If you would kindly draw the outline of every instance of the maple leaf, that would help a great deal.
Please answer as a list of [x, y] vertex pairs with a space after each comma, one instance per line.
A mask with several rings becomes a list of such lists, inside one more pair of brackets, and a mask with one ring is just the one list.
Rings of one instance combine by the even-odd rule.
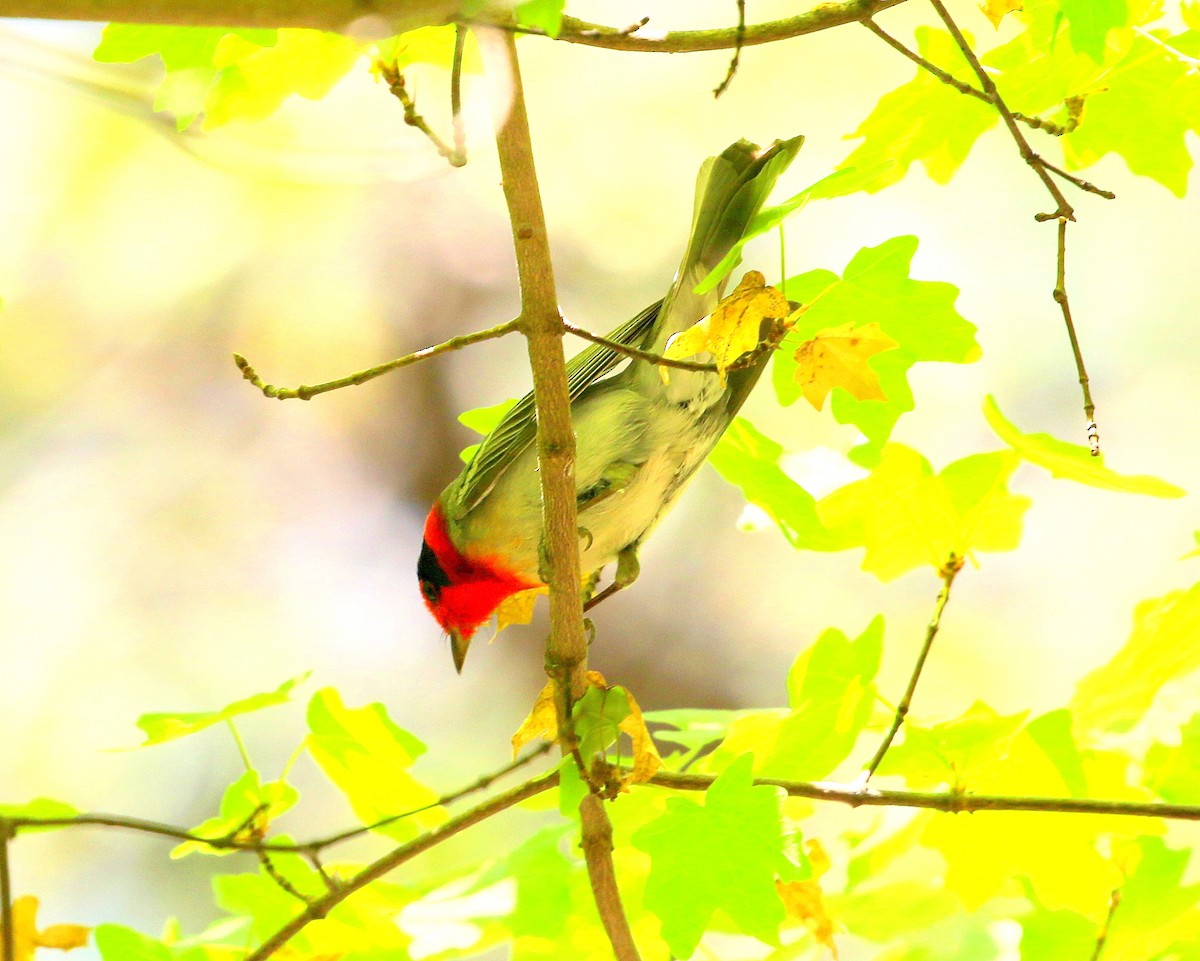
[[523, 747], [539, 738], [550, 741], [557, 737], [557, 718], [554, 700], [555, 694], [555, 684], [552, 680], [547, 682], [538, 695], [531, 710], [511, 739], [514, 760]]
[[[712, 353], [723, 385], [729, 368], [743, 355], [755, 349], [764, 338], [764, 321], [768, 324], [766, 335], [769, 340], [790, 312], [788, 301], [778, 289], [766, 285], [764, 274], [757, 271], [748, 271], [732, 293], [723, 299], [713, 313], [674, 337], [668, 344], [664, 354], [667, 359], [681, 359], [702, 353]], [[659, 368], [665, 383], [669, 376], [666, 368]]]
[[821, 410], [826, 397], [834, 387], [840, 387], [859, 400], [887, 400], [877, 372], [867, 363], [872, 355], [897, 348], [899, 344], [883, 332], [877, 323], [856, 324], [852, 322], [819, 332], [816, 336], [802, 344], [795, 354], [797, 365], [795, 380], [801, 385], [803, 395], [816, 410]]
[[11, 908], [15, 952], [14, 961], [33, 961], [37, 947], [53, 948], [65, 951], [86, 946], [91, 928], [74, 924], [57, 924], [38, 931], [36, 917], [39, 903], [36, 897], [27, 895], [14, 899]]

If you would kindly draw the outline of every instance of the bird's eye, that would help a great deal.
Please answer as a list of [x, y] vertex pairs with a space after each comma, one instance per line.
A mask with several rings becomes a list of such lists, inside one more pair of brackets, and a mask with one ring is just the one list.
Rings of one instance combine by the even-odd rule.
[[435, 603], [439, 600], [441, 591], [440, 586], [429, 581], [420, 580], [420, 590], [424, 598], [431, 603]]

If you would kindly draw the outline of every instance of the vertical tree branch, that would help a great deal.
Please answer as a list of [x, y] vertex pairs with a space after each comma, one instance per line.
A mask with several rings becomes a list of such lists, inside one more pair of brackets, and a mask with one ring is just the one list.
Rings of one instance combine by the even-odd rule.
[[[586, 688], [587, 648], [583, 625], [574, 471], [575, 441], [571, 420], [563, 344], [564, 326], [559, 310], [513, 33], [479, 30], [480, 45], [493, 96], [507, 86], [511, 102], [492, 105], [497, 117], [508, 114], [497, 132], [497, 146], [516, 253], [522, 305], [519, 327], [527, 338], [538, 423], [538, 450], [543, 502], [542, 577], [549, 584], [551, 629], [546, 652], [546, 669], [557, 688], [556, 706], [562, 751], [578, 755], [571, 726], [571, 707]], [[638, 954], [622, 907], [612, 862], [612, 828], [600, 798], [588, 794], [581, 805], [582, 843], [596, 904], [618, 961], [638, 961]]]
[[587, 794], [581, 803], [581, 840], [594, 897], [598, 911], [618, 961], [641, 961], [623, 907], [617, 885], [612, 856], [613, 847], [612, 826], [601, 798], [595, 794]]
[[574, 473], [575, 439], [571, 423], [562, 338], [564, 332], [558, 307], [552, 266], [513, 34], [504, 30], [478, 29], [477, 33], [497, 117], [505, 117], [496, 136], [506, 202], [509, 210], [521, 292], [520, 328], [527, 340], [538, 420], [538, 445], [544, 524], [542, 547], [543, 579], [549, 584], [551, 628], [546, 654], [547, 673], [558, 683], [561, 694], [559, 709], [560, 731], [569, 730], [570, 703], [584, 692], [587, 648], [583, 629]]
[[15, 942], [15, 935], [13, 923], [11, 879], [9, 857], [9, 843], [15, 835], [12, 825], [5, 819], [0, 819], [0, 960], [5, 961], [16, 961]]

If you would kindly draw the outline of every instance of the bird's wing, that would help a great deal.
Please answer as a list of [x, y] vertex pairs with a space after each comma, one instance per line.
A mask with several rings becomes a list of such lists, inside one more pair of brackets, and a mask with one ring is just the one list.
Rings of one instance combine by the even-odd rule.
[[[535, 406], [532, 391], [516, 403], [484, 440], [471, 463], [464, 473], [447, 508], [453, 517], [461, 517], [478, 505], [487, 495], [504, 472], [536, 438]], [[568, 396], [573, 401], [588, 387], [609, 373], [628, 357], [603, 345], [594, 344], [583, 351], [567, 363]], [[627, 346], [641, 347], [655, 324], [662, 301], [657, 301], [605, 336], [607, 340]]]

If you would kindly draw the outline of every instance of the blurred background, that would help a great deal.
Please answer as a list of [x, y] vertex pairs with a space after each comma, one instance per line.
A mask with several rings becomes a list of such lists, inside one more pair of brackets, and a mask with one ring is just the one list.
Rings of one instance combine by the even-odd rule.
[[[309, 401], [270, 402], [243, 382], [230, 357], [238, 350], [273, 384], [317, 383], [515, 315], [518, 297], [483, 87], [467, 82], [470, 164], [450, 170], [362, 64], [321, 103], [293, 99], [270, 121], [180, 137], [148, 108], [159, 66], [89, 64], [99, 26], [8, 21], [0, 35], [0, 650], [0, 802], [19, 803], [39, 796], [186, 825], [203, 820], [242, 765], [223, 730], [137, 752], [141, 713], [212, 709], [311, 669], [315, 674], [295, 704], [246, 719], [240, 728], [264, 777], [276, 777], [303, 734], [306, 693], [333, 684], [353, 707], [376, 700], [431, 747], [417, 771], [438, 790], [458, 788], [509, 759], [509, 740], [542, 684], [543, 619], [474, 648], [462, 678], [416, 590], [415, 565], [427, 506], [459, 469], [458, 450], [475, 440], [455, 415], [528, 390], [523, 343], [510, 337]], [[531, 39], [519, 44], [563, 310], [575, 323], [603, 332], [665, 293], [687, 235], [696, 167], [735, 139], [809, 138], [776, 194], [781, 199], [830, 172], [854, 145], [843, 138], [914, 68], [861, 28], [847, 27], [745, 52], [732, 87], [714, 102], [727, 53], [649, 57]], [[755, 530], [739, 494], [706, 469], [643, 553], [642, 580], [599, 610], [592, 666], [635, 691], [644, 708], [783, 706], [787, 666], [827, 626], [857, 635], [877, 612], [888, 619], [881, 689], [898, 699], [938, 591], [932, 570], [883, 585], [859, 570], [862, 554], [795, 554], [772, 529]], [[788, 270], [841, 269], [858, 249], [909, 232], [921, 238], [912, 275], [959, 286], [958, 311], [978, 326], [984, 359], [973, 365], [919, 365], [911, 374], [918, 405], [894, 433], [936, 464], [1000, 446], [979, 413], [987, 392], [1020, 427], [1084, 443], [1078, 388], [1053, 289], [1055, 229], [1032, 220], [1048, 199], [1000, 131], [984, 136], [948, 188], [931, 183], [920, 168], [887, 192], [815, 204], [788, 223]], [[1034, 498], [1019, 552], [984, 556], [960, 577], [913, 710], [919, 719], [946, 720], [980, 699], [1002, 712], [1052, 710], [1126, 639], [1135, 602], [1193, 582], [1194, 503], [1116, 495], [1063, 482], [1023, 466], [1015, 487]], [[1070, 233], [1068, 281], [1109, 466], [1195, 487], [1200, 223], [1193, 197], [1181, 201], [1111, 156], [1086, 173], [1119, 200], [1072, 194], [1080, 222]], [[44, 923], [121, 921], [154, 933], [171, 913], [191, 932], [211, 918], [207, 858], [167, 862], [165, 843], [97, 830], [22, 837], [15, 847], [16, 890], [42, 896]], [[856, 433], [801, 405], [780, 411], [766, 385], [747, 413], [791, 451], [847, 451]], [[660, 29], [731, 24], [732, 3], [598, 0], [571, 5], [576, 15], [618, 25], [649, 15]], [[300, 838], [351, 823], [350, 812], [306, 759], [293, 772], [305, 800], [283, 827]], [[408, 76], [422, 114], [446, 131], [447, 74], [418, 66]], [[798, 459], [797, 478], [819, 494], [844, 480], [838, 456]], [[880, 22], [906, 41], [925, 9], [905, 4]], [[972, 3], [960, 3], [963, 24], [987, 46], [997, 36]], [[775, 280], [779, 250], [763, 240], [746, 257]], [[751, 22], [794, 13], [792, 3], [751, 0]], [[1182, 714], [1199, 691], [1184, 684], [1173, 696]]]

